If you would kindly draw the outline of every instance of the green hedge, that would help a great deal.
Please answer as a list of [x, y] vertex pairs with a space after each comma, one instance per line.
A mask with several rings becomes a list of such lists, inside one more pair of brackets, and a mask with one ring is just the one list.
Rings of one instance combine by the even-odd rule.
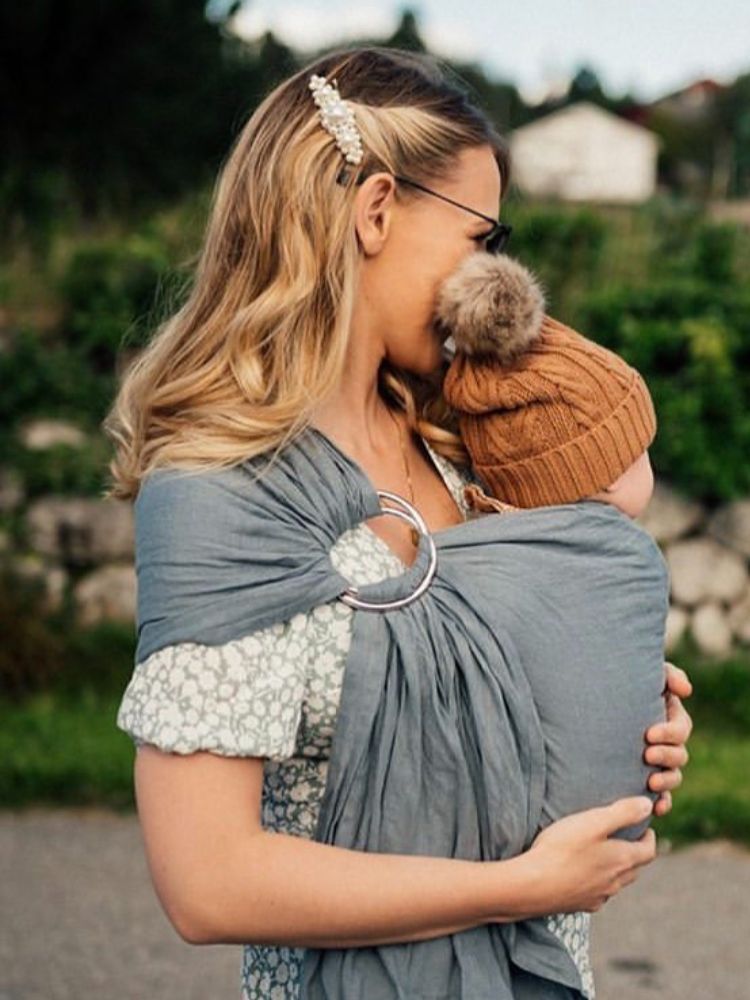
[[692, 276], [659, 281], [648, 287], [616, 287], [590, 295], [579, 311], [581, 332], [618, 353], [641, 372], [649, 385], [657, 412], [658, 428], [651, 455], [656, 472], [692, 496], [714, 502], [750, 495], [750, 290], [729, 286], [720, 295], [716, 286]]

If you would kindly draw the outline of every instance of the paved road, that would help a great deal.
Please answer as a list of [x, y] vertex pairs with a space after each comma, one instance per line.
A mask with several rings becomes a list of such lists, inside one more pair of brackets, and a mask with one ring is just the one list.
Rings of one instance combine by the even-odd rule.
[[[235, 946], [189, 946], [177, 936], [160, 909], [149, 880], [136, 818], [95, 810], [36, 810], [0, 813], [0, 1000], [239, 1000], [240, 949]], [[592, 950], [598, 1000], [748, 1000], [750, 992], [750, 851], [719, 841], [661, 854], [640, 876], [593, 917]]]

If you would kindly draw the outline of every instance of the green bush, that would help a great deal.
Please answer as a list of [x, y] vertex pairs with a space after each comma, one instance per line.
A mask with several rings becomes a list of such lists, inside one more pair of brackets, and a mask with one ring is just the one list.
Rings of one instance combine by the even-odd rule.
[[591, 208], [572, 209], [509, 205], [502, 216], [514, 226], [511, 254], [533, 270], [543, 284], [547, 300], [548, 311], [557, 315], [565, 312], [569, 301], [581, 285], [586, 286], [601, 269], [608, 228], [606, 221]]
[[81, 245], [74, 253], [60, 282], [60, 293], [67, 311], [63, 326], [63, 336], [73, 352], [84, 359], [94, 372], [106, 373], [114, 370], [117, 355], [124, 346], [138, 347], [144, 343], [151, 331], [150, 326], [160, 279], [167, 272], [167, 255], [159, 240], [136, 234], [121, 240], [113, 240]]
[[0, 394], [0, 437], [7, 438], [21, 421], [30, 417], [51, 415], [93, 428], [99, 424], [110, 401], [114, 387], [114, 372], [95, 373], [84, 359], [63, 344], [46, 342], [36, 332], [22, 327], [10, 338], [6, 347], [0, 354], [0, 382], [3, 388]]
[[713, 284], [730, 283], [738, 279], [735, 268], [736, 250], [738, 239], [738, 227], [730, 224], [716, 224], [705, 222], [699, 228], [691, 247], [692, 252], [688, 260], [688, 269], [694, 274]]
[[[632, 219], [637, 230], [642, 236], [638, 251], [641, 275], [646, 283], [654, 277], [660, 278], [693, 272], [694, 246], [697, 234], [706, 221], [704, 205], [696, 201], [667, 195], [653, 198], [632, 210]], [[633, 249], [625, 238], [622, 252], [632, 256]], [[620, 231], [617, 235], [618, 241], [623, 235]]]
[[136, 645], [135, 624], [105, 620], [95, 625], [87, 627], [68, 627], [65, 634], [64, 669], [56, 677], [51, 689], [63, 696], [75, 697], [87, 693], [94, 697], [111, 698], [122, 694], [133, 670]]
[[10, 702], [20, 702], [42, 692], [74, 697], [87, 692], [94, 696], [108, 697], [122, 691], [132, 670], [135, 650], [135, 629], [133, 624], [105, 621], [94, 626], [82, 627], [77, 624], [69, 592], [65, 595], [60, 607], [52, 613], [45, 609], [44, 581], [24, 577], [5, 563], [0, 568], [0, 633], [4, 636], [0, 648], [0, 698]]
[[651, 450], [655, 470], [687, 493], [714, 503], [750, 493], [750, 372], [750, 292], [730, 285], [719, 294], [715, 285], [691, 276], [660, 281], [646, 287], [618, 286], [590, 295], [580, 308], [578, 325], [581, 332], [619, 354], [642, 373], [653, 395], [658, 421], [657, 436]]
[[10, 570], [7, 565], [0, 567], [0, 633], [4, 637], [0, 647], [0, 695], [17, 700], [53, 686], [65, 666], [65, 640], [62, 631], [44, 612], [44, 584], [42, 580], [27, 578]]
[[27, 242], [37, 262], [46, 259], [55, 237], [72, 219], [74, 212], [71, 200], [72, 191], [68, 180], [59, 168], [39, 165], [31, 171], [24, 165], [6, 157], [0, 172], [0, 230], [4, 233], [0, 248], [0, 256], [4, 253], [6, 244]]
[[95, 434], [82, 446], [59, 443], [44, 449], [26, 449], [16, 439], [9, 443], [7, 454], [9, 460], [22, 477], [26, 498], [31, 499], [49, 494], [68, 496], [82, 496], [99, 497], [108, 480], [108, 465], [111, 455], [111, 447], [101, 434]]

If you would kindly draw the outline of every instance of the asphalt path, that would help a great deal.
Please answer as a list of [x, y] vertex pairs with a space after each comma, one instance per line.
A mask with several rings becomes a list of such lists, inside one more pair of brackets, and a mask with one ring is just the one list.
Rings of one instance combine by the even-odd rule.
[[[236, 1000], [240, 1000], [241, 947], [225, 945], [193, 946], [180, 939], [161, 910], [149, 879], [137, 817], [98, 810], [32, 810], [0, 812], [0, 1000]], [[750, 851], [721, 840], [672, 851], [664, 840], [655, 861], [592, 918], [592, 957], [598, 1000], [745, 1000], [750, 999]]]

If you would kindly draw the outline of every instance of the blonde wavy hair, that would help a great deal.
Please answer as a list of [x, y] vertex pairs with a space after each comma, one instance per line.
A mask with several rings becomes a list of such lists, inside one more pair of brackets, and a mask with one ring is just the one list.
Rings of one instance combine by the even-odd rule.
[[[485, 144], [492, 146], [505, 192], [510, 174], [507, 146], [486, 115], [469, 100], [465, 88], [432, 56], [377, 46], [337, 49], [308, 64], [273, 89], [257, 107], [236, 138], [218, 176], [190, 291], [181, 307], [158, 326], [155, 334], [122, 374], [116, 399], [101, 426], [115, 445], [105, 497], [135, 498], [145, 475], [158, 466], [199, 470], [229, 466], [275, 448], [272, 458], [311, 422], [313, 408], [337, 386], [344, 372], [359, 256], [352, 210], [358, 181], [378, 169], [405, 175], [427, 185], [449, 175], [462, 148]], [[454, 414], [441, 393], [445, 365], [428, 378], [399, 369], [384, 360], [378, 378], [381, 395], [391, 405], [405, 409], [410, 426], [424, 436], [437, 451], [460, 464], [469, 463]], [[352, 105], [365, 149], [359, 168], [351, 168], [321, 123], [307, 83], [312, 73], [336, 79], [341, 96]], [[425, 197], [418, 189], [398, 187], [396, 198]]]

